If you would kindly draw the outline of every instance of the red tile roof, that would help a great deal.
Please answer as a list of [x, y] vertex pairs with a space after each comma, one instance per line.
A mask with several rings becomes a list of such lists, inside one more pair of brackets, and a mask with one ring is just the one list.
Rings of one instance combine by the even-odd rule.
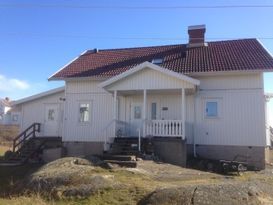
[[49, 79], [57, 79], [79, 77], [88, 77], [92, 76], [99, 77], [110, 77], [121, 73], [143, 62], [147, 61], [151, 62], [154, 58], [163, 58], [163, 63], [161, 66], [170, 70], [181, 73], [204, 72], [227, 71], [256, 70], [273, 70], [273, 58], [256, 39], [243, 39], [241, 40], [232, 40], [226, 41], [208, 42], [208, 46], [192, 48], [187, 48], [187, 44], [132, 48], [99, 50], [97, 53], [92, 50], [88, 51], [56, 73]]

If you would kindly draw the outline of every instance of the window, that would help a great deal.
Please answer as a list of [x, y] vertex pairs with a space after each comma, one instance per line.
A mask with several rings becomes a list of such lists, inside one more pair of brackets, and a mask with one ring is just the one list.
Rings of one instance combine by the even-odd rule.
[[134, 119], [141, 119], [141, 106], [135, 106], [134, 109]]
[[156, 103], [152, 103], [151, 106], [151, 119], [154, 120], [156, 119], [157, 112], [156, 114], [157, 107], [157, 104]]
[[163, 59], [161, 58], [156, 58], [152, 60], [152, 63], [157, 65], [161, 65], [163, 63]]
[[218, 102], [216, 101], [206, 101], [206, 111], [205, 109], [206, 113], [205, 113], [206, 115], [205, 116], [209, 118], [217, 117], [219, 116], [218, 113]]
[[12, 116], [12, 121], [17, 122], [18, 120], [18, 116], [19, 115], [15, 114], [13, 115]]
[[82, 122], [89, 122], [89, 117], [90, 107], [89, 103], [80, 103], [79, 113], [80, 113], [79, 121]]
[[54, 121], [55, 119], [55, 109], [49, 109], [48, 111], [47, 120], [50, 121]]

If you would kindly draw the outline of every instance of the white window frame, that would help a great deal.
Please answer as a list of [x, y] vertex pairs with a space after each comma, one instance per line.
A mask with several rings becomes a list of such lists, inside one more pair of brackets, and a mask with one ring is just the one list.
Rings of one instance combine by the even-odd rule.
[[[90, 124], [91, 122], [92, 117], [91, 119], [92, 114], [91, 116], [92, 111], [91, 113], [92, 106], [92, 102], [90, 101], [79, 101], [78, 104], [78, 111], [77, 109], [78, 115], [78, 123], [81, 125]], [[80, 109], [82, 104], [87, 104], [89, 105], [88, 116], [88, 121], [81, 121], [81, 116]]]
[[[204, 119], [218, 119], [222, 118], [222, 98], [218, 98], [212, 97], [214, 98], [206, 98], [204, 99], [203, 110]], [[217, 116], [207, 116], [207, 103], [210, 103], [208, 102], [213, 102], [217, 103]]]

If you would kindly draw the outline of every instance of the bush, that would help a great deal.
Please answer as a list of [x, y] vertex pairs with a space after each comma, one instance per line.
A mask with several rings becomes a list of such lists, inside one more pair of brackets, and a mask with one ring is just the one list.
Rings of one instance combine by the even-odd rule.
[[4, 155], [4, 159], [7, 160], [11, 158], [13, 154], [13, 152], [9, 150], [7, 151], [6, 151]]

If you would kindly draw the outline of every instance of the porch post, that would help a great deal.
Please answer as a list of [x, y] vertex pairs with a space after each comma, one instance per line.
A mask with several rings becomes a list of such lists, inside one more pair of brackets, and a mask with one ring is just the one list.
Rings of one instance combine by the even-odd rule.
[[181, 92], [182, 96], [181, 94], [182, 100], [182, 110], [181, 108], [182, 114], [181, 112], [182, 116], [182, 139], [185, 139], [185, 117], [186, 119], [185, 115], [186, 117], [185, 113], [186, 115], [185, 110], [185, 88], [182, 88], [182, 94]]
[[113, 107], [114, 114], [113, 119], [114, 117], [114, 137], [116, 137], [116, 133], [117, 129], [116, 131], [117, 127], [117, 90], [115, 90], [114, 93], [114, 109]]
[[145, 88], [143, 91], [143, 137], [147, 136], [146, 135], [146, 117], [147, 119], [146, 114], [146, 110], [147, 110], [146, 108], [147, 104], [146, 106], [147, 102], [146, 103], [147, 99], [147, 91]]

